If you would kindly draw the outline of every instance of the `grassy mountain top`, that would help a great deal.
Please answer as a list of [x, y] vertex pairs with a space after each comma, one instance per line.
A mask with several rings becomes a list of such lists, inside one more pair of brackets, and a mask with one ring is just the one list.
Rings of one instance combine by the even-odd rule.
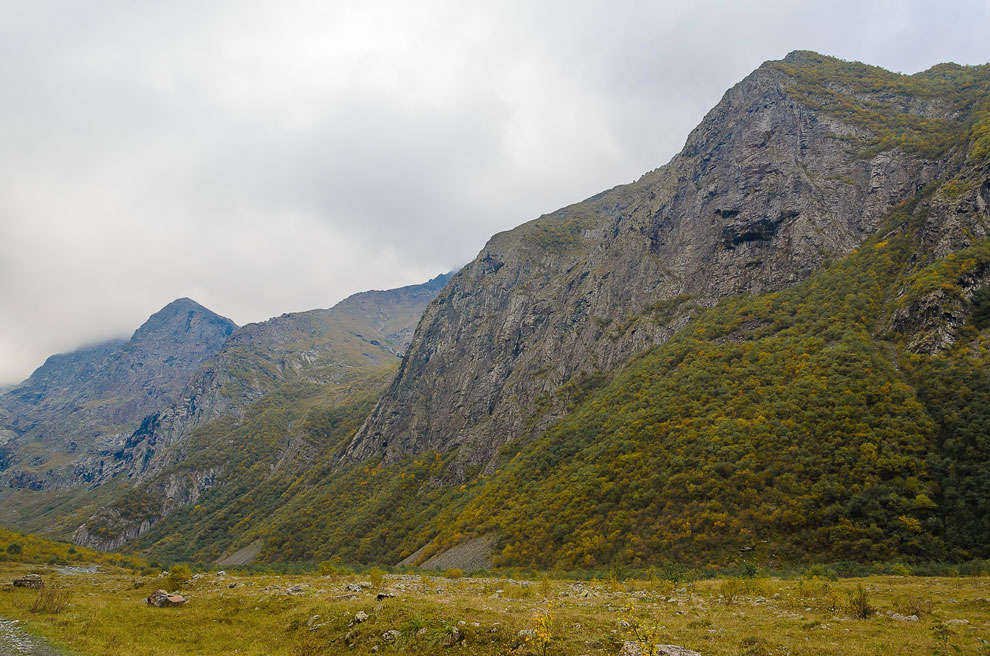
[[912, 75], [903, 75], [857, 62], [849, 62], [807, 51], [796, 51], [780, 62], [772, 62], [770, 66], [793, 78], [794, 83], [787, 88], [788, 95], [801, 103], [862, 129], [866, 134], [850, 137], [863, 147], [862, 157], [866, 158], [895, 147], [927, 157], [939, 157], [969, 140], [987, 130], [985, 113], [990, 107], [990, 65], [974, 66], [940, 64], [926, 71]]

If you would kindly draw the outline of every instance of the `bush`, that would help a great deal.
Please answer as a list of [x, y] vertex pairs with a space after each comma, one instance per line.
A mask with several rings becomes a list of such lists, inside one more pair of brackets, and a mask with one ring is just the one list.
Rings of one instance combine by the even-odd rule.
[[55, 587], [49, 587], [38, 591], [38, 593], [30, 609], [33, 613], [50, 613], [55, 614], [63, 611], [69, 604], [70, 595], [68, 591], [64, 589]]
[[17, 555], [22, 553], [23, 549], [22, 545], [19, 543], [12, 543], [7, 546], [6, 550], [8, 554]]
[[846, 593], [845, 610], [853, 617], [861, 619], [867, 619], [875, 613], [876, 611], [871, 604], [868, 594], [860, 583], [854, 591]]
[[171, 590], [176, 590], [184, 583], [191, 579], [192, 575], [191, 569], [186, 565], [180, 564], [178, 565], [174, 565], [170, 570], [168, 581]]
[[386, 575], [385, 571], [379, 568], [372, 568], [366, 572], [374, 588], [379, 589], [383, 587]]
[[448, 578], [458, 578], [463, 577], [464, 573], [461, 569], [452, 568], [445, 571], [444, 576]]

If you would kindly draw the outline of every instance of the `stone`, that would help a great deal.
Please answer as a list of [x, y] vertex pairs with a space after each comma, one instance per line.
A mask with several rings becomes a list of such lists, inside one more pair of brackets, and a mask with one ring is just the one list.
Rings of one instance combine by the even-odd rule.
[[13, 582], [14, 587], [19, 587], [37, 589], [43, 589], [44, 584], [41, 576], [37, 574], [30, 574], [14, 579]]
[[352, 593], [343, 594], [334, 596], [334, 600], [341, 601], [357, 599], [358, 595]]
[[464, 638], [464, 635], [459, 628], [455, 626], [446, 634], [441, 642], [441, 647], [453, 647], [462, 642]]
[[148, 605], [160, 608], [175, 606], [179, 606], [187, 603], [187, 599], [176, 593], [169, 593], [164, 590], [159, 589], [149, 595], [145, 601]]
[[400, 631], [393, 629], [386, 632], [381, 636], [383, 640], [388, 643], [394, 643], [402, 635]]
[[240, 584], [236, 582], [232, 582], [227, 585], [228, 589], [232, 589], [238, 586]]
[[227, 575], [227, 573], [225, 571], [221, 570], [216, 573], [217, 578], [218, 577], [226, 577]]
[[701, 656], [700, 652], [695, 651], [681, 646], [662, 644], [655, 645], [654, 650], [651, 652], [645, 649], [641, 643], [634, 641], [625, 641], [619, 656], [645, 656], [650, 653], [654, 656]]
[[369, 618], [368, 614], [364, 611], [358, 611], [353, 618], [356, 623], [361, 623], [365, 621]]
[[909, 622], [915, 622], [919, 621], [919, 617], [916, 615], [904, 615], [891, 611], [887, 611], [886, 614], [887, 616], [896, 621]]
[[377, 593], [376, 598], [378, 600], [389, 598], [393, 598], [396, 596], [394, 591], [389, 589], [385, 589]]

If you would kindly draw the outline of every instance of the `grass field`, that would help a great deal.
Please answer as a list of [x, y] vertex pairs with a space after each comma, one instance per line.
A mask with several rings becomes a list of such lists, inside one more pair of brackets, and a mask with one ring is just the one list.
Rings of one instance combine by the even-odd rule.
[[[679, 584], [666, 581], [518, 581], [494, 578], [450, 578], [410, 575], [322, 577], [314, 576], [223, 576], [202, 574], [178, 588], [189, 601], [182, 607], [158, 609], [142, 602], [153, 590], [170, 587], [165, 577], [107, 573], [76, 573], [56, 568], [7, 563], [0, 566], [0, 617], [21, 620], [23, 627], [71, 653], [100, 655], [259, 654], [307, 655], [344, 653], [597, 655], [621, 653], [629, 642], [677, 644], [708, 655], [783, 655], [990, 654], [990, 578], [874, 577], [831, 581], [819, 578], [786, 580], [768, 578], [706, 580]], [[29, 571], [40, 572], [46, 581], [46, 592], [11, 587], [10, 580]], [[380, 590], [396, 595], [378, 600]], [[913, 622], [892, 615], [918, 616]]]

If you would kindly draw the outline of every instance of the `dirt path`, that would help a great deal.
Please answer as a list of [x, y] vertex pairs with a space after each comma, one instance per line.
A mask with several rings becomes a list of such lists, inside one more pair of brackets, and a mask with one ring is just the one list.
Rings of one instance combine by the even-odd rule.
[[0, 618], [0, 656], [69, 656], [66, 652], [57, 650], [49, 646], [43, 639], [28, 634], [21, 626], [19, 620], [9, 620], [5, 618]]

